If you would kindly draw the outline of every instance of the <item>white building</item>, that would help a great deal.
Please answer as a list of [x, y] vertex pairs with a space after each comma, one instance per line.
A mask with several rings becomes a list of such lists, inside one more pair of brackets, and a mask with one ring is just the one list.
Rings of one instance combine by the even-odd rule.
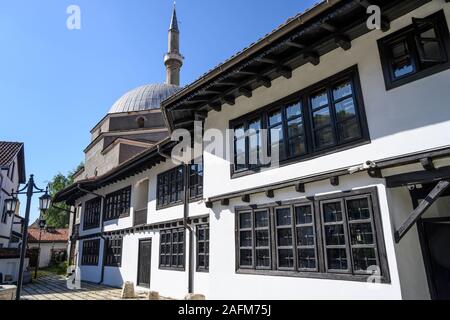
[[68, 229], [62, 228], [54, 228], [48, 227], [42, 230], [39, 228], [28, 228], [28, 248], [33, 252], [33, 256], [36, 256], [36, 261], [30, 261], [30, 268], [36, 267], [39, 263], [39, 268], [43, 268], [66, 261], [68, 246]]
[[[180, 129], [194, 130], [194, 121], [201, 121], [207, 134], [213, 129], [225, 136], [228, 129], [235, 132], [228, 141], [232, 152], [230, 158], [206, 146], [202, 153], [203, 163], [177, 166], [168, 157], [177, 143], [167, 138], [101, 175], [78, 181], [55, 197], [55, 201], [65, 201], [75, 208], [72, 244], [74, 263], [82, 280], [120, 286], [126, 281], [170, 297], [181, 298], [190, 292], [200, 293], [211, 299], [450, 299], [448, 248], [450, 241], [450, 126], [450, 70], [449, 4], [442, 0], [377, 1], [382, 13], [380, 29], [367, 28], [369, 1], [332, 0], [324, 2], [293, 18], [263, 38], [162, 102], [163, 117], [170, 132]], [[280, 167], [249, 161], [261, 150], [273, 150], [280, 149]]]
[[22, 230], [24, 219], [19, 214], [19, 207], [18, 205], [15, 212], [7, 212], [5, 204], [5, 200], [11, 198], [12, 191], [18, 191], [20, 184], [25, 183], [25, 168], [24, 147], [23, 143], [8, 142], [0, 141], [0, 275], [0, 284], [3, 281], [13, 282], [17, 281], [18, 267], [19, 263], [20, 253], [18, 249], [22, 240]]

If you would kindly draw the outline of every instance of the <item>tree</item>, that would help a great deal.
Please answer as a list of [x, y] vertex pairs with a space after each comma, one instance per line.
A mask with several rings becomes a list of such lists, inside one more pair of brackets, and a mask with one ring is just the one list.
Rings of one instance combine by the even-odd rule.
[[[70, 210], [70, 207], [65, 204], [58, 204], [58, 208], [52, 207], [44, 213], [43, 217], [46, 221], [46, 225], [50, 227], [59, 228], [67, 228], [69, 225], [70, 213], [65, 210]], [[82, 162], [75, 170], [71, 171], [66, 175], [59, 173], [55, 175], [49, 184], [49, 194], [54, 198], [55, 194], [73, 184], [74, 178], [74, 174], [78, 171], [84, 166]]]

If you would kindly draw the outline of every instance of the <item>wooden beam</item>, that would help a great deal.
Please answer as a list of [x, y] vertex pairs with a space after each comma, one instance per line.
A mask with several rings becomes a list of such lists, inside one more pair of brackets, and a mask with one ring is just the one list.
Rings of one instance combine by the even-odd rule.
[[395, 233], [395, 240], [398, 244], [406, 234], [415, 224], [423, 215], [447, 189], [450, 185], [450, 180], [441, 180], [436, 186], [430, 193], [419, 205], [411, 214], [407, 219]]
[[249, 75], [258, 75], [258, 73], [253, 71], [250, 71], [241, 70], [237, 71], [238, 74]]
[[285, 66], [279, 65], [281, 66], [278, 66], [276, 71], [280, 74], [287, 79], [293, 78], [292, 77], [292, 68]]
[[339, 29], [330, 23], [328, 22], [322, 22], [321, 27], [322, 28], [333, 33], [336, 33], [338, 30]]
[[206, 203], [205, 201], [205, 205], [208, 209], [212, 209], [213, 207], [213, 202], [209, 201], [207, 201]]
[[296, 192], [303, 193], [305, 193], [306, 190], [305, 185], [304, 183], [297, 183], [296, 185], [295, 183], [295, 188]]
[[315, 66], [319, 65], [320, 63], [320, 56], [315, 52], [309, 52], [304, 54], [304, 57], [307, 61]]
[[240, 87], [239, 89], [239, 93], [240, 93], [248, 98], [251, 98], [252, 96], [252, 91], [250, 87]]
[[272, 84], [271, 85], [271, 81], [270, 78], [269, 78], [265, 76], [257, 76], [257, 79], [258, 83], [259, 83], [266, 87], [266, 88], [270, 88]]
[[335, 43], [340, 47], [346, 51], [350, 49], [352, 47], [350, 39], [346, 36], [341, 34], [335, 36]]
[[304, 49], [305, 47], [306, 46], [299, 43], [291, 41], [287, 41], [286, 44], [289, 46], [294, 47], [300, 49]]
[[206, 119], [208, 114], [206, 113], [208, 112], [202, 111], [197, 111], [195, 114], [195, 120], [198, 121], [202, 121]]
[[257, 61], [264, 63], [271, 64], [278, 64], [278, 61], [275, 59], [273, 59], [265, 57], [263, 58], [257, 58]]
[[331, 177], [330, 180], [331, 185], [334, 186], [339, 186], [340, 183], [339, 176], [334, 176], [336, 177]]
[[420, 162], [422, 166], [425, 170], [430, 171], [435, 170], [435, 165], [434, 167], [433, 159], [431, 158], [424, 158], [420, 160]]
[[222, 104], [219, 102], [211, 102], [209, 105], [210, 108], [215, 111], [220, 112], [222, 109]]
[[250, 195], [246, 194], [247, 195], [242, 195], [241, 200], [243, 201], [241, 202], [249, 203], [250, 201]]
[[230, 95], [226, 96], [225, 96], [222, 98], [224, 102], [230, 105], [235, 105], [235, 97]]
[[174, 125], [177, 129], [178, 128], [193, 124], [194, 122], [194, 120], [189, 120], [185, 121], [175, 122]]
[[269, 198], [274, 198], [274, 190], [267, 190], [265, 193], [266, 197]]
[[395, 188], [412, 184], [422, 184], [440, 180], [445, 179], [450, 179], [450, 166], [449, 166], [429, 171], [421, 170], [422, 171], [410, 172], [386, 177], [386, 186], [389, 188]]
[[230, 200], [228, 199], [225, 199], [221, 200], [221, 205], [224, 206], [228, 206], [230, 202]]

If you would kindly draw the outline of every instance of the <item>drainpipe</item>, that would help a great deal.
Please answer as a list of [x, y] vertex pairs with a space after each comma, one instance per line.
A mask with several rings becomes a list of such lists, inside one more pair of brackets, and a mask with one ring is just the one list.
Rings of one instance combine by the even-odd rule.
[[[102, 260], [101, 271], [101, 276], [100, 280], [97, 284], [103, 284], [104, 280], [105, 265], [106, 259], [106, 239], [103, 234], [104, 230], [103, 217], [103, 209], [100, 218], [100, 237], [103, 241], [103, 252], [101, 262]], [[77, 187], [80, 191], [97, 196], [102, 198], [102, 208], [104, 208], [103, 204], [105, 200], [105, 196], [87, 190], [82, 188], [81, 188], [79, 184]]]
[[[183, 164], [184, 185], [183, 204], [183, 225], [189, 236], [189, 247], [188, 270], [188, 293], [194, 293], [194, 252], [193, 254], [194, 246], [194, 236], [193, 229], [189, 226], [188, 222], [189, 212], [189, 194], [188, 190], [189, 170], [189, 164]], [[160, 150], [160, 145], [158, 145], [158, 154], [165, 158], [165, 159], [169, 160], [172, 158]]]

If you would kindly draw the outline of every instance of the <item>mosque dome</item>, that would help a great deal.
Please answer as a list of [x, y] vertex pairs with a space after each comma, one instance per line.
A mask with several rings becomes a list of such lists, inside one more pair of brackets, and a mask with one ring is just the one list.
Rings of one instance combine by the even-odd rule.
[[151, 84], [142, 86], [130, 91], [124, 95], [114, 103], [108, 114], [141, 111], [146, 110], [159, 109], [162, 101], [167, 99], [181, 89], [179, 86], [168, 84]]

